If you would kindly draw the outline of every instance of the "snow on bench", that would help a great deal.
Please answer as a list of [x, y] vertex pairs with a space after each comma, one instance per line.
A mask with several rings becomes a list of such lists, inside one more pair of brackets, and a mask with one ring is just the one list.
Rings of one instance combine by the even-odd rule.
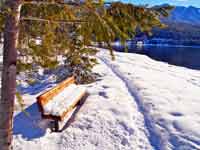
[[[37, 102], [43, 118], [51, 119], [54, 120], [54, 127], [56, 131], [59, 131], [66, 122], [68, 119], [71, 113], [75, 108], [76, 106], [80, 101], [86, 94], [86, 88], [76, 85], [75, 82], [74, 77], [70, 77], [59, 84], [53, 88], [41, 95], [37, 97]], [[67, 120], [64, 119], [67, 118]]]
[[49, 102], [45, 105], [43, 106], [44, 110], [44, 114], [46, 115], [61, 116], [66, 111], [66, 107], [67, 105], [70, 109], [70, 106], [73, 106], [74, 103], [82, 97], [85, 92], [85, 88], [81, 87], [76, 86], [78, 85], [72, 84], [65, 88], [62, 92], [57, 95]]

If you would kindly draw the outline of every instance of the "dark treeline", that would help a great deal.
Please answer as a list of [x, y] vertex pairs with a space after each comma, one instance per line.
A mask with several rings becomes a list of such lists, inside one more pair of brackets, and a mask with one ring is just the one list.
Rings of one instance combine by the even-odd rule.
[[195, 25], [184, 23], [166, 22], [164, 23], [169, 27], [167, 27], [164, 29], [162, 29], [154, 28], [152, 33], [153, 33], [151, 37], [149, 37], [150, 42], [151, 44], [155, 44], [156, 40], [151, 40], [154, 39], [166, 39], [165, 41], [166, 43], [164, 44], [187, 45], [189, 46], [194, 45], [200, 45], [200, 25]]

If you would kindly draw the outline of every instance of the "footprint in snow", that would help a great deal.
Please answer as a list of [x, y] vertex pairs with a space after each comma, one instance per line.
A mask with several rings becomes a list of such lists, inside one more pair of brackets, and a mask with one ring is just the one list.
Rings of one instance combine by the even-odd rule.
[[109, 86], [103, 85], [102, 88], [107, 89], [109, 88]]
[[179, 112], [172, 112], [170, 113], [172, 116], [179, 117], [183, 116], [183, 114]]
[[108, 98], [109, 98], [106, 93], [107, 92], [101, 92], [103, 91], [99, 92], [99, 96], [101, 96], [107, 99]]

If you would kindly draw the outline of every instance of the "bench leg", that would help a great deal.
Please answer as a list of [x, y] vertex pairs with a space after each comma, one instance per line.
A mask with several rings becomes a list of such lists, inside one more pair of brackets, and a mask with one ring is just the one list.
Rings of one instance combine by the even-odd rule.
[[66, 124], [68, 120], [67, 119], [63, 121], [54, 121], [54, 124], [55, 132], [61, 132], [64, 127]]
[[55, 120], [54, 120], [50, 122], [50, 128], [52, 132], [60, 132], [62, 128], [61, 123], [61, 121]]
[[50, 122], [50, 128], [52, 132], [59, 132], [59, 125], [58, 121], [54, 120]]
[[55, 128], [55, 132], [59, 132], [60, 130], [59, 121], [55, 120], [57, 121], [54, 121]]

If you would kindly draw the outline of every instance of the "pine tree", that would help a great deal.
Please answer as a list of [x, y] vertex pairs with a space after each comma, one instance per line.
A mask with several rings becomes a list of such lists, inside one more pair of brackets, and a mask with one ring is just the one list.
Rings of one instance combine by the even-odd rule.
[[[0, 146], [1, 150], [11, 150], [12, 134], [12, 126], [13, 112], [14, 98], [16, 91], [16, 65], [21, 70], [33, 69], [32, 66], [41, 66], [44, 68], [53, 68], [58, 65], [57, 54], [67, 58], [66, 66], [69, 67], [76, 76], [81, 76], [81, 82], [89, 79], [92, 68], [96, 63], [95, 55], [97, 51], [90, 47], [94, 42], [104, 42], [109, 49], [113, 58], [114, 56], [111, 46], [111, 42], [118, 38], [122, 41], [124, 41], [128, 38], [134, 37], [135, 33], [135, 29], [139, 27], [143, 32], [149, 32], [154, 27], [163, 27], [158, 18], [161, 15], [166, 15], [168, 8], [159, 8], [161, 7], [152, 8], [138, 7], [131, 4], [125, 4], [118, 2], [105, 5], [102, 0], [96, 1], [89, 0], [83, 1], [68, 1], [65, 3], [61, 0], [45, 0], [41, 1], [25, 0], [6, 0], [5, 3], [1, 3], [0, 16], [0, 29], [4, 36], [4, 52], [1, 99], [0, 102]], [[26, 59], [29, 63], [24, 63]], [[37, 41], [40, 41], [38, 45]]]

